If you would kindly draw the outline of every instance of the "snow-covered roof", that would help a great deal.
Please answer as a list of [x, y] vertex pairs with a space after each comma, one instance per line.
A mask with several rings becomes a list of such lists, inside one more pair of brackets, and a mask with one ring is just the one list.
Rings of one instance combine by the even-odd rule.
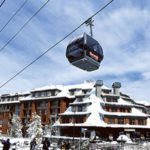
[[103, 85], [101, 88], [103, 89], [101, 90], [106, 90], [111, 91], [113, 89], [106, 87], [108, 86]]
[[[140, 107], [142, 108], [144, 107], [137, 104], [122, 98], [121, 96], [118, 100], [118, 102], [104, 102], [102, 98], [95, 95], [95, 89], [93, 88], [94, 89], [90, 92], [90, 96], [86, 98], [87, 97], [83, 98], [82, 102], [78, 102], [76, 99], [72, 104], [71, 102], [70, 107], [63, 113], [59, 115], [62, 116], [72, 116], [76, 114], [82, 115], [85, 114], [89, 114], [86, 121], [83, 123], [78, 123], [74, 125], [77, 126], [84, 126], [107, 127], [127, 127], [134, 127], [138, 128], [142, 126], [142, 128], [147, 127], [146, 125], [127, 125], [113, 124], [115, 125], [105, 123], [103, 119], [103, 116], [107, 115], [108, 116], [127, 117], [131, 118], [132, 117], [144, 118], [148, 118], [148, 114], [146, 114], [136, 107]], [[125, 112], [108, 112], [104, 110], [102, 106], [106, 104], [108, 104], [118, 106], [126, 106], [131, 108], [133, 110], [129, 113]], [[75, 105], [77, 108], [80, 104], [84, 104], [88, 103], [89, 101], [91, 105], [87, 105], [85, 110], [83, 111], [85, 112], [72, 112], [71, 106]], [[64, 123], [62, 124], [58, 122], [57, 125], [58, 126], [72, 126], [72, 123]], [[104, 94], [106, 95], [117, 96], [111, 93], [109, 94]], [[129, 99], [128, 97], [127, 99]]]
[[103, 93], [102, 96], [105, 97], [114, 97], [119, 98], [119, 96], [112, 93], [107, 94], [109, 93]]
[[13, 104], [20, 103], [20, 101], [16, 100], [18, 101], [4, 101], [0, 102], [0, 105], [7, 104]]
[[63, 87], [63, 85], [48, 85], [50, 86], [46, 86], [38, 88], [31, 90], [31, 92], [43, 91], [48, 90], [61, 90]]
[[1, 97], [9, 97], [22, 96], [30, 94], [30, 92], [28, 91], [24, 92], [20, 92], [16, 93], [2, 94], [1, 93]]
[[54, 99], [67, 98], [71, 99], [74, 98], [75, 98], [75, 96], [65, 95], [57, 95], [55, 96], [40, 97], [30, 97], [32, 96], [21, 98], [20, 101], [25, 101], [38, 100], [48, 100], [52, 99], [50, 100]]
[[105, 104], [108, 105], [112, 105], [117, 107], [118, 106], [131, 107], [141, 108], [148, 109], [146, 107], [137, 103], [132, 103], [128, 101], [124, 100], [126, 99], [119, 98], [118, 101], [119, 102], [104, 102], [103, 100], [102, 104], [105, 105]]
[[90, 112], [68, 112], [66, 113], [62, 113], [58, 115], [63, 116], [73, 116], [84, 115], [88, 115], [92, 113]]
[[88, 103], [88, 101], [86, 102], [80, 102], [70, 103], [69, 105], [71, 106], [76, 105], [80, 105], [91, 104], [90, 100]]
[[146, 101], [137, 101], [137, 103], [147, 106], [150, 106], [150, 102]]

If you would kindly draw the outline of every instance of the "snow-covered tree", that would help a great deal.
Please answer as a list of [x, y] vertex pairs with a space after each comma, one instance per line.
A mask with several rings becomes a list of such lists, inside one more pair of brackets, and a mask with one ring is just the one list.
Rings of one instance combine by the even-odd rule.
[[28, 129], [27, 130], [28, 136], [32, 138], [33, 140], [35, 138], [37, 146], [39, 147], [40, 146], [42, 142], [43, 132], [41, 121], [41, 117], [35, 113], [32, 113], [31, 123], [28, 125]]
[[50, 137], [51, 135], [51, 131], [49, 126], [47, 125], [44, 126], [43, 135], [45, 137]]
[[22, 137], [22, 127], [23, 127], [21, 123], [20, 117], [14, 114], [13, 115], [10, 125], [10, 136], [15, 137], [19, 137], [17, 138]]

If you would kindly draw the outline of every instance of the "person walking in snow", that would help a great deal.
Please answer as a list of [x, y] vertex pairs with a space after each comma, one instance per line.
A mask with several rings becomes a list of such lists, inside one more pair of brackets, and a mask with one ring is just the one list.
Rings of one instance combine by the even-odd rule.
[[10, 148], [10, 140], [8, 138], [5, 142], [5, 140], [2, 141], [3, 146], [3, 150], [9, 150]]
[[42, 142], [43, 146], [43, 150], [48, 150], [50, 146], [50, 142], [49, 142], [48, 138], [44, 138], [46, 139]]
[[31, 141], [30, 146], [30, 150], [36, 150], [36, 146], [37, 144], [35, 138]]

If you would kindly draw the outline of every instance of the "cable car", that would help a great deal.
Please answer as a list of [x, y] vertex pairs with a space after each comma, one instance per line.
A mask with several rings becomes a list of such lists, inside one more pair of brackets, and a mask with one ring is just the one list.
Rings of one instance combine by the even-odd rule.
[[69, 62], [73, 65], [83, 70], [89, 71], [93, 71], [98, 69], [102, 60], [103, 60], [103, 52], [102, 48], [98, 42], [93, 38], [87, 34], [85, 33], [84, 32], [81, 36], [77, 37], [74, 39], [68, 44], [66, 52], [66, 56]]

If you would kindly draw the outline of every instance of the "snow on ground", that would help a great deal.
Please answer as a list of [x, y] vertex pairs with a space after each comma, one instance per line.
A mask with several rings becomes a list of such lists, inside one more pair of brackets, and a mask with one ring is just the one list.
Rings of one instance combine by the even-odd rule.
[[[89, 150], [101, 150], [102, 148], [106, 150], [110, 149], [117, 150], [150, 150], [150, 142], [142, 142], [138, 144], [136, 143], [125, 144], [121, 145], [119, 142], [115, 141], [110, 142], [104, 141], [102, 141], [98, 143], [93, 143], [88, 146]], [[16, 143], [19, 143], [15, 145], [17, 146], [16, 147], [12, 145], [11, 145], [11, 149], [9, 150], [12, 150], [12, 148], [16, 148], [16, 150], [30, 150], [30, 139], [28, 138], [14, 138], [10, 137], [10, 140], [11, 144]], [[51, 148], [49, 148], [50, 150], [53, 149], [54, 145], [55, 144], [51, 143]], [[0, 150], [2, 150], [3, 145], [0, 142]], [[9, 137], [2, 137], [1, 135], [0, 139], [6, 139]], [[128, 138], [123, 136], [123, 139], [127, 139]], [[59, 150], [59, 148], [54, 148], [57, 150]], [[120, 139], [122, 139], [121, 136]]]
[[[17, 150], [30, 150], [30, 139], [28, 138], [15, 138], [3, 136], [0, 136], [0, 140], [5, 140], [9, 138], [10, 140], [11, 146], [10, 150], [14, 149], [15, 147], [16, 149]], [[3, 148], [3, 145], [0, 141], [0, 150], [4, 149]]]

